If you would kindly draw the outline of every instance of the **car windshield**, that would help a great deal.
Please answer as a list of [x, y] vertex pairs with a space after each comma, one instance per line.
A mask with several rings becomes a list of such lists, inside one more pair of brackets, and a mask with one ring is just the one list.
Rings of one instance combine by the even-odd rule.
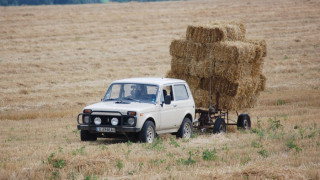
[[113, 83], [109, 88], [104, 98], [103, 97], [103, 101], [127, 101], [134, 102], [151, 103], [155, 103], [157, 98], [158, 86], [154, 85], [146, 84], [126, 83]]

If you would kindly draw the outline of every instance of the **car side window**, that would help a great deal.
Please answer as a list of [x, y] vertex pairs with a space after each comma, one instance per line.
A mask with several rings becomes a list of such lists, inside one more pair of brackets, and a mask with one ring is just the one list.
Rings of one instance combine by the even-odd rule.
[[174, 89], [175, 97], [177, 101], [181, 100], [185, 100], [189, 99], [189, 94], [188, 96], [187, 90], [185, 86], [186, 85], [181, 84], [179, 85], [174, 85]]
[[169, 86], [163, 86], [163, 90], [161, 94], [161, 102], [164, 102], [164, 98], [166, 95], [170, 95], [171, 97], [171, 101], [174, 101], [173, 90], [172, 89], [172, 85], [167, 85]]

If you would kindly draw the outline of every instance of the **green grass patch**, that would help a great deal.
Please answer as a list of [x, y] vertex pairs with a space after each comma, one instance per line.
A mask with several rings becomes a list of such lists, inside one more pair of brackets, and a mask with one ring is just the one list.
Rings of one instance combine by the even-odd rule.
[[284, 105], [285, 103], [285, 101], [279, 98], [280, 99], [277, 99], [276, 105], [280, 106], [278, 105]]
[[184, 159], [182, 158], [178, 160], [177, 159], [177, 163], [185, 165], [189, 165], [197, 163], [196, 162], [196, 161], [192, 159], [192, 155], [193, 155], [192, 151], [189, 151], [189, 158], [188, 159]]
[[217, 153], [215, 148], [212, 150], [207, 149], [203, 152], [202, 157], [202, 159], [206, 161], [213, 161], [217, 159], [217, 155], [216, 155]]
[[119, 172], [124, 166], [123, 162], [120, 160], [119, 159], [116, 163], [116, 167], [118, 168]]

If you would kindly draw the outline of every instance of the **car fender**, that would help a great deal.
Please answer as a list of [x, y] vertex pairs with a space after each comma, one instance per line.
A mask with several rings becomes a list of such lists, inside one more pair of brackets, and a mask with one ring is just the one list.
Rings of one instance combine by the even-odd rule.
[[143, 113], [140, 113], [137, 123], [137, 126], [135, 127], [142, 128], [144, 124], [148, 119], [152, 119], [152, 120], [154, 123], [157, 131], [159, 128], [160, 123], [159, 120], [159, 113], [155, 111], [151, 112]]

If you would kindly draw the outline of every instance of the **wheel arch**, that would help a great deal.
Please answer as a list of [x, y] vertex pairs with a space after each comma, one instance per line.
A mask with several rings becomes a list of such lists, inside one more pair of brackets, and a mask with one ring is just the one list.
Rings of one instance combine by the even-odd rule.
[[193, 119], [191, 114], [189, 113], [187, 113], [184, 118], [189, 118], [192, 123], [193, 121]]
[[156, 124], [155, 120], [151, 117], [149, 117], [145, 120], [144, 124], [148, 121], [150, 121], [154, 123], [155, 129], [157, 127]]

